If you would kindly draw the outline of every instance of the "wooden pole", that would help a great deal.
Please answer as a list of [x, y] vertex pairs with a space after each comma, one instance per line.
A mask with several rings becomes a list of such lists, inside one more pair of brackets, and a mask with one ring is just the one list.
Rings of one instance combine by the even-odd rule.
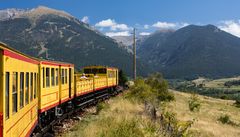
[[134, 27], [133, 32], [133, 77], [135, 81], [137, 76], [136, 71], [136, 30]]

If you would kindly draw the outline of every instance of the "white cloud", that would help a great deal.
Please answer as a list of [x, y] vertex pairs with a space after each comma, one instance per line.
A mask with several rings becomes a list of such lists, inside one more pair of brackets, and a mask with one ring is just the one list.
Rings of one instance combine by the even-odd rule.
[[178, 29], [189, 25], [189, 23], [183, 22], [169, 23], [171, 22], [161, 22], [159, 21], [155, 23], [151, 26], [153, 27], [161, 29]]
[[89, 17], [87, 16], [85, 16], [80, 20], [85, 23], [89, 23]]
[[116, 20], [110, 19], [106, 19], [108, 20], [103, 20], [95, 24], [96, 27], [105, 28], [110, 28], [110, 30], [115, 31], [119, 30], [123, 31], [131, 29], [125, 24], [119, 24], [116, 22], [114, 21]]
[[148, 32], [142, 32], [140, 33], [139, 34], [139, 35], [146, 36], [152, 34]]
[[96, 27], [110, 27], [116, 25], [116, 22], [115, 21], [111, 19], [106, 19], [108, 20], [103, 20], [95, 24]]
[[177, 25], [174, 23], [162, 22], [158, 21], [158, 22], [153, 24], [152, 26], [157, 28], [164, 29], [168, 29], [175, 28]]
[[144, 25], [144, 29], [149, 29], [149, 25], [145, 24], [147, 25]]
[[189, 23], [179, 23], [180, 28], [190, 25]]
[[122, 31], [118, 32], [107, 32], [104, 34], [110, 37], [117, 36], [130, 36], [130, 35], [129, 31]]
[[236, 21], [230, 20], [228, 21], [224, 21], [220, 22], [222, 23], [219, 27], [220, 29], [232, 34], [236, 36], [240, 37], [240, 20]]
[[128, 26], [125, 24], [117, 24], [113, 26], [112, 25], [111, 30], [115, 30], [114, 31], [119, 29], [120, 30], [129, 30]]

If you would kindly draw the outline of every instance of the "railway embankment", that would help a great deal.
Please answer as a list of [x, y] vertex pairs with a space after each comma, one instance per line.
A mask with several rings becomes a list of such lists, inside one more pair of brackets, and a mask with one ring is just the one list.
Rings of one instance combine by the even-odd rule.
[[99, 104], [96, 106], [86, 110], [79, 120], [68, 130], [59, 136], [76, 137], [80, 136], [85, 137], [131, 137], [143, 137], [166, 136], [189, 136], [212, 137], [217, 137], [226, 136], [231, 137], [240, 136], [240, 109], [235, 105], [236, 101], [219, 99], [198, 95], [196, 94], [184, 93], [177, 91], [168, 89], [166, 81], [159, 75], [155, 75], [145, 79], [137, 79], [134, 86], [130, 87], [130, 89], [122, 94], [116, 97]]

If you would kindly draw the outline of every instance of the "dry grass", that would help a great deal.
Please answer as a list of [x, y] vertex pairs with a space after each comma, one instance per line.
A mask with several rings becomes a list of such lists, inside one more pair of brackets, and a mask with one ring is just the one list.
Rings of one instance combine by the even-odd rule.
[[[137, 104], [125, 99], [121, 96], [110, 100], [107, 105], [104, 109], [100, 111], [99, 115], [95, 115], [89, 114], [84, 117], [82, 121], [81, 121], [69, 132], [62, 136], [71, 137], [116, 137], [120, 136], [127, 137], [152, 137], [157, 136], [156, 134], [157, 124], [152, 123], [149, 118], [145, 115], [143, 113], [144, 108], [143, 105]], [[119, 133], [122, 132], [124, 133]]]
[[[140, 136], [149, 137], [159, 136], [159, 134], [156, 134], [156, 129], [160, 127], [150, 121], [148, 117], [143, 114], [144, 106], [130, 101], [121, 96], [110, 100], [107, 105], [104, 109], [100, 111], [99, 115], [95, 115], [89, 114], [84, 117], [71, 131], [62, 136], [71, 137], [113, 137], [122, 136], [120, 132], [124, 132], [129, 133], [124, 137], [136, 137]], [[202, 96], [198, 96], [201, 103], [201, 107], [199, 112], [191, 112], [188, 107], [188, 100], [191, 96], [190, 94], [178, 92], [172, 90], [170, 91], [174, 93], [176, 101], [167, 104], [167, 110], [175, 112], [177, 115], [177, 119], [181, 121], [186, 121], [195, 119], [194, 123], [190, 129], [191, 132], [193, 132], [193, 136], [206, 137], [240, 137], [240, 127], [227, 124], [223, 124], [217, 120], [220, 116], [225, 114], [229, 115], [231, 120], [236, 123], [240, 123], [240, 109], [233, 106], [234, 101], [229, 101]], [[127, 124], [132, 122], [137, 122], [137, 129], [135, 126], [133, 130], [128, 131], [129, 128], [120, 127], [120, 131], [115, 129], [122, 125], [130, 126]], [[132, 128], [132, 125], [129, 127]]]
[[188, 106], [188, 99], [190, 98], [190, 94], [173, 91], [174, 95], [175, 95], [176, 101], [171, 103], [167, 105], [168, 110], [170, 110], [176, 113], [177, 113], [177, 118], [184, 121], [196, 119], [192, 127], [190, 129], [196, 133], [194, 134], [199, 133], [195, 136], [208, 137], [239, 137], [240, 135], [240, 127], [238, 126], [234, 126], [226, 124], [222, 124], [222, 123], [218, 121], [218, 119], [221, 115], [226, 114], [230, 116], [232, 121], [237, 122], [235, 123], [240, 123], [240, 109], [237, 108], [233, 106], [234, 101], [229, 101], [202, 96], [199, 96], [200, 102], [201, 100], [201, 105], [200, 112], [190, 112]]

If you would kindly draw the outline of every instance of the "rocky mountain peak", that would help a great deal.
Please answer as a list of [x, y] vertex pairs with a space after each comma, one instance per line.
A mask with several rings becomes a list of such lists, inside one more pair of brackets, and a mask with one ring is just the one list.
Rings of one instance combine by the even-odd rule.
[[37, 19], [43, 15], [46, 15], [51, 14], [59, 16], [70, 19], [74, 18], [73, 16], [69, 14], [64, 11], [52, 9], [44, 6], [39, 6], [36, 8], [34, 8], [24, 13], [19, 15], [19, 17], [27, 17], [31, 19], [35, 19], [33, 20]]

